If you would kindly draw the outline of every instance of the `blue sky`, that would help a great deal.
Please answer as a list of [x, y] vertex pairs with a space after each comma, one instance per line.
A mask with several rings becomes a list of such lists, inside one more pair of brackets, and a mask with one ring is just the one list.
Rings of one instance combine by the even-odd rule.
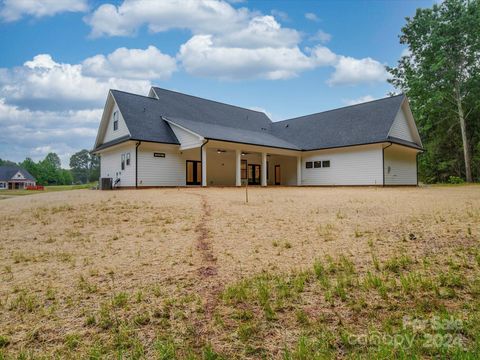
[[108, 89], [114, 88], [146, 95], [153, 85], [250, 108], [263, 110], [275, 121], [383, 97], [393, 88], [386, 82], [385, 65], [394, 66], [404, 50], [397, 38], [406, 16], [413, 16], [417, 7], [430, 7], [433, 1], [290, 1], [138, 0], [134, 1], [44, 0], [31, 1], [2, 0], [0, 6], [0, 158], [21, 161], [27, 156], [39, 161], [51, 150], [59, 154], [65, 168], [71, 155], [82, 148], [92, 148]]

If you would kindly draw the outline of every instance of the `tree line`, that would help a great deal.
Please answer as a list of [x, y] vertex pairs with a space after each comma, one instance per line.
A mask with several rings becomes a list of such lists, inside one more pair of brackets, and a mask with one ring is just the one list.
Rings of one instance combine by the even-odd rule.
[[471, 182], [480, 180], [480, 0], [446, 0], [440, 4], [435, 4], [431, 8], [417, 9], [414, 18], [406, 18], [406, 24], [401, 30], [400, 43], [408, 46], [408, 53], [400, 59], [396, 67], [388, 69], [392, 76], [389, 81], [398, 89], [407, 94], [426, 151], [419, 158], [419, 174], [421, 180], [428, 183], [443, 182], [459, 182], [464, 180]]
[[99, 158], [89, 153], [89, 151], [84, 149], [72, 155], [69, 164], [71, 169], [65, 169], [61, 168], [61, 162], [59, 156], [55, 153], [50, 153], [42, 160], [35, 162], [30, 158], [26, 158], [23, 162], [17, 163], [7, 160], [0, 159], [0, 166], [5, 165], [12, 165], [19, 166], [27, 170], [36, 180], [38, 185], [60, 185], [83, 184], [98, 180], [100, 173]]

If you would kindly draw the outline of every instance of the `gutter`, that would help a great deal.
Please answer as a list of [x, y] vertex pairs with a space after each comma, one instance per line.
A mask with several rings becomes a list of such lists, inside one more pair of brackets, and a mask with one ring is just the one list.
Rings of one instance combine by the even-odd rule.
[[[385, 172], [384, 155], [384, 150], [389, 147], [393, 145], [393, 143], [391, 142], [389, 142], [389, 145], [385, 147], [382, 147], [382, 162], [383, 178], [383, 186], [385, 186]], [[417, 172], [417, 178], [418, 176], [418, 170]]]
[[138, 186], [138, 147], [140, 146], [141, 142], [142, 141], [138, 141], [136, 144], [135, 151], [135, 187], [137, 190]]

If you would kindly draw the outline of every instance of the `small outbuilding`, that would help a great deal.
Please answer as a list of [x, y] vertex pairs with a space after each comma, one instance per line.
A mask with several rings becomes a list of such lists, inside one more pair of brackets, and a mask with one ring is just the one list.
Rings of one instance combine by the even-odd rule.
[[36, 181], [34, 177], [26, 170], [18, 166], [0, 166], [0, 190], [11, 189], [24, 189], [29, 186], [36, 186]]

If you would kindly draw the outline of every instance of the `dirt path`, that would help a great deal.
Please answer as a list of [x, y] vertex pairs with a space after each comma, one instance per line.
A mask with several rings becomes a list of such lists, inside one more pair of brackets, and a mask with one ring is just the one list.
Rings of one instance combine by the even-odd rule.
[[205, 315], [205, 321], [199, 325], [200, 329], [200, 333], [203, 337], [208, 338], [210, 326], [209, 327], [210, 320], [212, 320], [214, 311], [218, 303], [218, 298], [223, 289], [223, 287], [218, 276], [217, 258], [214, 254], [212, 246], [212, 235], [208, 225], [211, 220], [211, 208], [208, 202], [205, 194], [195, 193], [191, 194], [197, 196], [201, 199], [201, 218], [195, 230], [197, 234], [197, 239], [196, 248], [201, 259], [201, 263], [197, 270], [197, 274], [199, 279], [199, 289], [198, 293], [205, 301], [204, 305]]

